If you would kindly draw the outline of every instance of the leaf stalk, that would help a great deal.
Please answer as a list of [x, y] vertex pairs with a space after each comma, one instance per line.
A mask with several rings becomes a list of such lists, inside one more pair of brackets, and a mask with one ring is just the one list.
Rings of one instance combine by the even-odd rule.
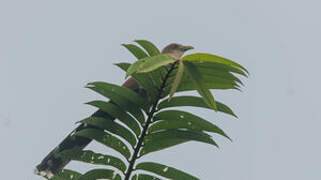
[[135, 163], [138, 158], [138, 154], [143, 144], [143, 142], [147, 132], [147, 130], [149, 126], [152, 122], [153, 117], [155, 112], [157, 112], [157, 106], [159, 102], [159, 101], [162, 97], [162, 95], [163, 91], [166, 86], [166, 83], [172, 71], [174, 70], [177, 63], [177, 61], [173, 63], [172, 63], [169, 70], [168, 71], [165, 76], [161, 86], [158, 93], [158, 96], [153, 104], [151, 109], [149, 113], [148, 112], [148, 117], [146, 122], [144, 126], [143, 125], [143, 130], [141, 135], [135, 148], [134, 151], [133, 155], [129, 163], [129, 166], [126, 172], [125, 176], [125, 180], [129, 180], [131, 174], [134, 169], [134, 167]]

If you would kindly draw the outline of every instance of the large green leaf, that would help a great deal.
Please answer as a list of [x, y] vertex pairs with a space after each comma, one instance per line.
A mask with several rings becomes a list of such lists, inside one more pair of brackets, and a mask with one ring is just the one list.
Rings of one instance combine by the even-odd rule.
[[163, 71], [162, 71], [164, 67], [164, 66], [161, 67], [159, 67], [159, 68], [147, 73], [148, 77], [149, 75], [153, 81], [154, 85], [156, 88], [160, 88], [161, 85], [163, 81], [163, 79], [166, 73], [165, 72], [163, 76]]
[[[169, 99], [166, 99], [161, 102], [158, 106], [158, 109], [161, 109], [173, 107], [186, 106], [198, 107], [212, 109], [212, 107], [208, 106], [201, 97], [191, 96], [175, 96], [177, 97], [173, 97], [169, 102]], [[216, 101], [217, 109], [218, 111], [229, 114], [235, 117], [237, 117], [234, 113], [229, 107], [218, 101]]]
[[126, 128], [124, 127], [120, 124], [110, 119], [97, 117], [90, 117], [80, 121], [82, 123], [87, 124], [101, 128], [119, 136], [123, 138], [130, 144], [131, 144], [133, 148], [136, 145], [137, 141], [135, 135], [130, 131]]
[[[242, 81], [231, 73], [227, 71], [218, 71], [212, 70], [208, 68], [199, 68], [195, 66], [200, 73], [201, 74], [201, 78], [203, 83], [221, 83], [237, 85], [237, 83], [243, 85]], [[182, 78], [182, 82], [190, 82], [190, 78], [188, 74], [186, 73], [184, 73]], [[174, 76], [172, 76], [169, 78], [169, 82], [174, 82]], [[177, 71], [172, 72], [175, 73], [177, 73]]]
[[93, 152], [93, 151], [88, 150], [84, 151], [82, 149], [78, 148], [72, 148], [74, 149], [69, 149], [62, 152], [58, 155], [61, 157], [72, 160], [83, 162], [98, 165], [107, 165], [112, 166], [124, 172], [126, 171], [126, 164], [120, 159], [116, 157]]
[[156, 46], [152, 43], [150, 41], [144, 40], [135, 40], [135, 42], [139, 44], [141, 46], [147, 51], [150, 56], [154, 56], [160, 54], [160, 52]]
[[118, 174], [113, 170], [105, 169], [95, 169], [87, 172], [83, 175], [78, 178], [77, 180], [93, 180], [104, 179], [121, 180], [121, 176]]
[[162, 66], [172, 63], [176, 62], [175, 61], [173, 57], [168, 55], [159, 54], [159, 55], [151, 57], [146, 58], [146, 62], [141, 65], [137, 72], [149, 72], [154, 70]]
[[179, 170], [172, 167], [171, 167], [157, 163], [151, 162], [143, 162], [136, 165], [135, 169], [143, 170], [151, 172], [157, 174], [166, 178], [177, 180], [197, 180], [199, 179], [195, 177]]
[[180, 83], [183, 75], [184, 69], [184, 65], [182, 61], [179, 61], [178, 70], [178, 72], [176, 74], [175, 79], [172, 85], [169, 95], [169, 100], [170, 100], [176, 91], [178, 86]]
[[[132, 77], [139, 82], [139, 83], [144, 89], [146, 91], [150, 98], [156, 98], [157, 94], [158, 96], [158, 91], [157, 87], [154, 83], [153, 77], [152, 77], [146, 73], [135, 73], [131, 75], [133, 76]], [[126, 63], [119, 63], [115, 65], [119, 67], [126, 72], [130, 66], [132, 64]]]
[[245, 77], [247, 77], [247, 72], [246, 74], [243, 70], [236, 67], [224, 64], [211, 62], [197, 61], [191, 61], [191, 63], [195, 64], [197, 67], [198, 68], [208, 69], [213, 71], [224, 72], [230, 72], [235, 73], [241, 75]]
[[208, 62], [219, 63], [227, 65], [236, 67], [241, 69], [248, 73], [247, 69], [244, 68], [244, 67], [237, 63], [231, 60], [218, 56], [210, 54], [202, 53], [197, 53], [193, 54], [187, 55], [182, 58], [182, 60], [187, 61], [193, 61]]
[[164, 111], [160, 112], [154, 116], [154, 121], [157, 121], [151, 125], [148, 130], [149, 133], [152, 133], [157, 132], [162, 130], [175, 129], [181, 129], [181, 128], [193, 131], [206, 131], [216, 133], [221, 135], [229, 139], [230, 139], [225, 133], [224, 131], [217, 126], [197, 116], [187, 112], [175, 110], [166, 110], [168, 111]]
[[50, 178], [46, 178], [46, 179], [55, 180], [74, 180], [81, 176], [82, 174], [78, 172], [71, 170], [67, 169], [63, 169], [61, 172], [57, 173], [54, 177]]
[[[132, 77], [138, 81], [141, 86], [142, 86], [149, 96], [148, 95], [148, 99], [152, 100], [153, 103], [156, 98], [157, 98], [159, 93], [158, 91], [163, 81], [163, 79], [167, 73], [168, 72], [168, 68], [165, 66], [163, 66], [151, 72], [147, 73], [136, 73], [132, 74]], [[129, 63], [118, 63], [116, 65], [125, 71], [127, 71], [130, 65]], [[167, 94], [163, 96], [161, 97], [163, 97], [167, 95]]]
[[100, 130], [89, 128], [82, 130], [75, 133], [75, 135], [79, 136], [84, 137], [95, 140], [100, 143], [106, 145], [106, 146], [111, 148], [123, 155], [126, 159], [129, 159], [131, 155], [131, 154], [126, 144], [124, 143], [118, 138], [108, 133], [101, 130]]
[[93, 82], [88, 84], [86, 87], [110, 99], [115, 103], [118, 105], [123, 109], [131, 113], [135, 118], [141, 122], [145, 122], [144, 116], [140, 108], [142, 108], [146, 111], [148, 111], [148, 107], [147, 103], [143, 97], [139, 95], [135, 92], [134, 91], [127, 88], [112, 84], [104, 82]]
[[[200, 84], [204, 84], [204, 87], [207, 84], [215, 84], [220, 85], [240, 87], [240, 85], [234, 80], [227, 79], [219, 77], [212, 76], [205, 74], [201, 74], [199, 81]], [[194, 84], [196, 83], [191, 82], [190, 76], [185, 76], [187, 75], [183, 76], [182, 81], [181, 79], [181, 83], [184, 87], [185, 84]], [[171, 77], [169, 80], [169, 82], [173, 82], [174, 77]]]
[[[142, 105], [145, 105], [145, 101], [143, 97], [142, 97], [138, 94], [132, 90], [127, 88], [123, 87], [113, 84], [105, 82], [101, 82], [97, 81], [98, 82], [94, 82], [88, 83], [86, 87], [89, 88], [102, 95], [113, 100], [114, 102], [116, 101], [108, 96], [114, 97], [112, 95], [118, 95], [118, 96], [123, 98], [138, 106], [139, 107], [145, 107]], [[113, 94], [111, 95], [108, 94]]]
[[[202, 67], [197, 67], [199, 71], [202, 75], [204, 77], [212, 77], [221, 78], [227, 80], [231, 80], [240, 83], [242, 86], [243, 84], [243, 83], [239, 78], [234, 75], [229, 71], [225, 70], [221, 70], [213, 69], [209, 67], [204, 67], [200, 66]], [[193, 64], [195, 64], [194, 62]]]
[[143, 64], [144, 64], [149, 57], [141, 59], [138, 61], [137, 61], [130, 65], [126, 72], [125, 78], [126, 78], [133, 75], [135, 72], [136, 74], [138, 70], [142, 65]]
[[139, 173], [141, 174], [136, 174], [133, 176], [132, 176], [131, 180], [162, 180], [154, 176], [146, 174], [143, 174]]
[[212, 138], [211, 140], [211, 136], [205, 133], [193, 131], [171, 129], [171, 130], [162, 131], [153, 133], [146, 136], [145, 135], [144, 143], [143, 147], [140, 152], [140, 156], [144, 155], [148, 153], [157, 151], [170, 147], [189, 141], [197, 141], [206, 143], [211, 144], [215, 146], [218, 146]]
[[129, 50], [138, 60], [144, 58], [148, 56], [142, 49], [135, 45], [131, 44], [122, 44], [125, 48]]
[[160, 54], [158, 55], [144, 58], [137, 61], [130, 66], [127, 71], [126, 76], [127, 77], [135, 73], [139, 73], [150, 72], [162, 66], [175, 62], [174, 58], [172, 56]]
[[[202, 80], [201, 82], [206, 89], [219, 89], [223, 90], [227, 89], [238, 90], [240, 91], [240, 89], [238, 85], [234, 83], [235, 84], [229, 83], [228, 84], [226, 83], [208, 82], [205, 82], [205, 84]], [[184, 79], [184, 82], [181, 81], [181, 82], [178, 88], [177, 88], [176, 92], [191, 91], [198, 90], [198, 86], [195, 85], [194, 82], [186, 81]], [[165, 94], [165, 97], [169, 92], [170, 88], [168, 85], [165, 89], [165, 92], [162, 94]], [[203, 101], [205, 102], [204, 98]]]
[[[231, 89], [240, 90], [238, 86], [237, 85], [222, 83], [209, 82], [205, 83], [201, 81], [200, 81], [205, 89]], [[191, 82], [183, 82], [185, 83], [181, 83], [178, 88], [177, 91], [178, 92], [184, 91], [197, 90], [199, 89], [199, 86], [195, 85], [195, 83]]]
[[[201, 84], [207, 89], [235, 89], [239, 90], [240, 86], [239, 84], [243, 84], [240, 79], [239, 79], [227, 70], [217, 70], [215, 69], [211, 70], [211, 68], [203, 68], [198, 67], [196, 63], [192, 63], [199, 73], [200, 73], [199, 84]], [[180, 84], [177, 90], [178, 91], [199, 90], [198, 85], [197, 85], [192, 81], [191, 80], [190, 76], [188, 73], [184, 73]], [[168, 81], [169, 81], [168, 84], [172, 84], [174, 81], [175, 76], [171, 76]], [[177, 73], [177, 70], [174, 70], [173, 74]], [[166, 91], [169, 91], [169, 87], [166, 87]]]
[[197, 69], [192, 63], [188, 62], [184, 62], [185, 67], [186, 71], [188, 74], [192, 82], [195, 86], [200, 95], [203, 97], [205, 102], [211, 107], [213, 107], [214, 110], [217, 110], [216, 104], [213, 96], [209, 90], [202, 82], [201, 74], [200, 73]]
[[141, 131], [139, 123], [131, 116], [120, 108], [120, 107], [109, 102], [102, 101], [96, 100], [98, 101], [92, 101], [85, 104], [88, 104], [94, 106], [98, 108], [107, 113], [113, 117], [119, 120], [125, 124], [135, 133], [137, 137], [141, 134]]

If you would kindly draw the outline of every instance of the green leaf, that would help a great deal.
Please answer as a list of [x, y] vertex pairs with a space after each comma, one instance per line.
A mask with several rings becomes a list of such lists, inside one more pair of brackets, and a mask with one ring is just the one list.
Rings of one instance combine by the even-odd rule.
[[58, 154], [58, 156], [66, 159], [71, 160], [83, 162], [98, 165], [107, 165], [112, 166], [118, 169], [123, 172], [125, 172], [127, 167], [126, 168], [126, 164], [120, 159], [116, 157], [93, 152], [93, 151], [88, 150], [84, 151], [80, 148], [72, 148], [74, 149], [69, 149], [61, 152], [61, 153]]
[[122, 44], [122, 46], [123, 46], [131, 52], [138, 60], [144, 58], [148, 56], [142, 49], [137, 46], [133, 44]]
[[139, 44], [141, 46], [147, 51], [150, 56], [154, 56], [160, 54], [160, 52], [156, 46], [152, 43], [150, 41], [144, 40], [135, 40], [135, 42]]
[[176, 62], [175, 61], [173, 57], [168, 55], [159, 54], [159, 55], [151, 57], [147, 57], [145, 63], [141, 64], [142, 65], [138, 68], [137, 72], [149, 72], [154, 70], [162, 66], [172, 63]]
[[166, 178], [178, 180], [199, 180], [199, 179], [193, 176], [179, 170], [172, 167], [166, 166], [158, 163], [150, 162], [144, 162], [136, 165], [135, 169], [143, 170], [151, 172], [157, 174]]
[[[232, 89], [239, 90], [239, 87], [237, 85], [222, 83], [214, 83], [212, 82], [208, 83], [204, 83], [201, 81], [200, 81], [205, 89]], [[200, 88], [193, 82], [183, 82], [185, 83], [181, 83], [177, 90], [177, 92], [193, 90], [197, 90]]]
[[235, 62], [225, 58], [218, 56], [210, 54], [202, 53], [194, 53], [196, 54], [191, 54], [183, 57], [182, 60], [187, 61], [201, 61], [208, 62], [219, 63], [227, 65], [236, 67], [241, 69], [248, 73], [247, 69], [242, 66], [239, 64]]
[[104, 82], [93, 82], [88, 84], [86, 87], [104, 96], [105, 97], [110, 99], [120, 107], [125, 110], [131, 113], [139, 122], [143, 123], [145, 120], [144, 116], [140, 108], [142, 108], [146, 111], [148, 111], [148, 106], [146, 103], [145, 99], [132, 90], [131, 90], [127, 88], [112, 84]]
[[169, 94], [169, 99], [167, 100], [170, 100], [176, 91], [178, 86], [180, 83], [183, 75], [184, 69], [184, 65], [182, 61], [179, 61], [178, 72], [176, 74], [175, 79], [172, 85], [172, 87]]
[[[229, 86], [236, 87], [240, 87], [236, 81], [234, 80], [227, 79], [219, 77], [212, 76], [205, 74], [201, 74], [199, 81], [199, 83], [204, 85], [205, 87], [207, 83], [208, 84], [212, 84], [217, 86], [216, 87], [219, 85], [224, 85], [224, 87], [231, 87]], [[184, 75], [181, 81], [182, 86], [186, 86], [188, 84], [195, 84], [193, 81], [191, 82], [190, 76]], [[170, 77], [169, 79], [169, 83], [173, 82], [174, 77]], [[178, 89], [182, 88], [181, 87], [180, 85]], [[196, 85], [195, 87], [197, 87]]]
[[109, 102], [107, 102], [96, 100], [98, 101], [92, 101], [85, 104], [87, 104], [91, 105], [100, 109], [104, 112], [108, 113], [108, 114], [124, 123], [125, 124], [135, 133], [137, 137], [141, 134], [141, 131], [139, 123], [131, 116], [116, 105], [113, 104]]
[[135, 72], [136, 74], [138, 70], [145, 62], [146, 64], [146, 61], [151, 57], [147, 57], [142, 59], [141, 59], [138, 61], [137, 61], [130, 65], [128, 69], [127, 70], [125, 77], [126, 78], [133, 75]]
[[[212, 107], [208, 106], [201, 97], [191, 96], [175, 96], [177, 97], [173, 97], [169, 102], [169, 99], [166, 99], [159, 103], [158, 108], [159, 110], [162, 109], [173, 107], [186, 106], [198, 107], [212, 109]], [[216, 103], [218, 111], [228, 114], [233, 115], [231, 116], [237, 117], [234, 113], [229, 107], [218, 101], [216, 101]]]
[[63, 169], [61, 172], [57, 173], [54, 177], [50, 178], [46, 178], [48, 179], [53, 180], [72, 180], [76, 179], [82, 175], [81, 173], [71, 170], [67, 169]]
[[[101, 82], [97, 81], [98, 82], [94, 82], [88, 83], [86, 87], [89, 88], [102, 95], [113, 100], [114, 101], [111, 97], [113, 97], [112, 95], [118, 95], [118, 96], [123, 98], [140, 107], [144, 107], [142, 106], [145, 105], [144, 98], [132, 90], [127, 88], [123, 87], [113, 84], [105, 82]], [[108, 94], [113, 94], [111, 95]]]
[[126, 75], [126, 77], [133, 74], [134, 73], [141, 73], [150, 72], [162, 66], [175, 62], [174, 58], [172, 56], [160, 54], [159, 55], [150, 57], [147, 57], [135, 62], [128, 68]]
[[135, 146], [137, 142], [136, 138], [131, 131], [130, 131], [126, 128], [110, 119], [97, 117], [90, 117], [80, 121], [82, 123], [87, 124], [101, 128], [119, 136], [123, 138], [132, 145], [133, 148]]
[[104, 179], [121, 180], [121, 176], [114, 171], [113, 170], [105, 169], [95, 169], [87, 172], [83, 175], [78, 178], [77, 180], [91, 180]]
[[205, 86], [202, 82], [200, 73], [195, 67], [192, 63], [186, 62], [184, 62], [185, 68], [186, 66], [186, 71], [188, 74], [191, 80], [197, 89], [197, 90], [202, 97], [203, 97], [205, 102], [215, 110], [217, 110], [216, 104], [213, 96], [209, 90]]
[[[219, 71], [213, 70], [209, 68], [200, 68], [195, 66], [200, 73], [201, 74], [201, 78], [203, 83], [221, 83], [237, 85], [237, 83], [243, 85], [242, 81], [231, 73], [232, 72], [224, 71]], [[184, 73], [181, 81], [184, 82], [189, 82], [190, 80], [190, 79], [187, 73]], [[173, 82], [175, 77], [173, 76], [172, 75], [169, 79], [169, 82]], [[177, 73], [176, 69], [175, 71], [174, 69], [173, 74]]]
[[[139, 82], [140, 86], [142, 86], [145, 91], [146, 91], [150, 98], [156, 98], [158, 94], [158, 90], [155, 84], [154, 85], [154, 81], [150, 75], [148, 75], [145, 73], [136, 73], [132, 74], [132, 77]], [[119, 63], [115, 65], [119, 67], [126, 72], [130, 66], [132, 64], [126, 63]]]
[[130, 179], [133, 180], [162, 180], [154, 176], [146, 174], [136, 174]]
[[194, 64], [198, 67], [196, 68], [208, 69], [213, 71], [224, 72], [230, 72], [235, 73], [241, 75], [245, 77], [247, 77], [247, 75], [243, 70], [236, 67], [224, 64], [216, 63], [212, 62], [196, 61], [192, 61], [190, 62]]
[[113, 64], [115, 65], [121, 69], [126, 72], [131, 65], [131, 63], [121, 62], [122, 63], [117, 63]]
[[[209, 67], [205, 67], [199, 66], [201, 67], [197, 67], [202, 76], [209, 77], [214, 77], [223, 79], [228, 80], [234, 81], [240, 83], [242, 86], [243, 84], [243, 82], [237, 77], [230, 72], [231, 71], [226, 70], [222, 70], [214, 69]], [[196, 65], [198, 64], [194, 63], [192, 64], [196, 64]]]
[[215, 146], [218, 146], [212, 138], [211, 140], [211, 136], [205, 133], [193, 131], [179, 130], [172, 129], [170, 130], [162, 131], [153, 133], [146, 136], [145, 135], [144, 143], [143, 147], [140, 152], [140, 156], [144, 155], [148, 153], [157, 151], [170, 147], [186, 142], [191, 141], [197, 141], [206, 143], [211, 144]]
[[159, 67], [159, 68], [147, 73], [148, 77], [149, 75], [150, 77], [151, 78], [153, 82], [155, 87], [158, 89], [159, 89], [163, 81], [164, 76], [163, 75], [162, 73], [164, 72], [162, 71], [164, 67], [164, 66], [161, 67]]
[[111, 148], [123, 155], [126, 159], [129, 159], [131, 155], [131, 154], [126, 144], [125, 144], [118, 138], [108, 133], [101, 130], [100, 130], [89, 128], [82, 130], [75, 133], [76, 136], [86, 137], [87, 138], [95, 140], [98, 142]]
[[225, 133], [224, 131], [217, 126], [197, 116], [187, 112], [175, 110], [166, 110], [168, 111], [163, 111], [155, 115], [154, 118], [155, 123], [154, 123], [149, 127], [148, 132], [151, 133], [157, 132], [162, 130], [175, 129], [183, 128], [188, 130], [195, 131], [193, 130], [200, 131], [204, 131], [216, 133], [221, 135], [229, 139], [230, 139]]

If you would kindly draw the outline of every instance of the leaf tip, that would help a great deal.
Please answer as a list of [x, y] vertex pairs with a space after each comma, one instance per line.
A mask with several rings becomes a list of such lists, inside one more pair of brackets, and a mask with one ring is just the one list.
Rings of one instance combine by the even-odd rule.
[[125, 79], [129, 77], [132, 73], [130, 73], [126, 72]]
[[91, 82], [89, 83], [88, 83], [83, 87], [88, 88], [93, 88], [94, 86], [95, 85]]
[[239, 117], [233, 112], [230, 114], [235, 117], [237, 119], [239, 119]]
[[215, 100], [212, 104], [212, 109], [216, 112], [218, 112], [217, 106]]

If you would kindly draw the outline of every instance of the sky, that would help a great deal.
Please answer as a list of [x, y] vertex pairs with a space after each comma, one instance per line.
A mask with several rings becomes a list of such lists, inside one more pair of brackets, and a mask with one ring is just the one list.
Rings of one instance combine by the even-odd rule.
[[[13, 179], [42, 180], [32, 173], [35, 167], [49, 151], [53, 148], [75, 127], [75, 122], [88, 116], [96, 110], [83, 103], [102, 98], [84, 87], [86, 83], [99, 80], [119, 84], [124, 81], [125, 74], [113, 64], [119, 62], [134, 62], [134, 58], [119, 44], [130, 43], [136, 39], [146, 39], [152, 41], [160, 48], [172, 42], [195, 46], [195, 50], [188, 53], [203, 52], [219, 55], [233, 60], [245, 66], [250, 72], [249, 78], [244, 80], [245, 86], [241, 91], [212, 91], [216, 98], [230, 106], [239, 117], [238, 119], [208, 110], [188, 109], [218, 125], [232, 138], [233, 143], [219, 136], [213, 136], [221, 148], [195, 142], [191, 142], [146, 156], [143, 160], [159, 162], [183, 170], [204, 180], [282, 180], [286, 179], [297, 180], [307, 179], [317, 180], [321, 178], [321, 157], [320, 128], [321, 124], [320, 97], [321, 88], [320, 79], [320, 45], [321, 40], [320, 1], [273, 0], [267, 1], [256, 0], [230, 1], [165, 1], [111, 1], [57, 0], [53, 1], [35, 0], [13, 0], [7, 1], [1, 0], [0, 5], [0, 139], [1, 140], [0, 157], [1, 179]], [[74, 162], [66, 167], [73, 169], [78, 169], [83, 172], [93, 167]], [[89, 148], [113, 153], [98, 144], [91, 144]]]

